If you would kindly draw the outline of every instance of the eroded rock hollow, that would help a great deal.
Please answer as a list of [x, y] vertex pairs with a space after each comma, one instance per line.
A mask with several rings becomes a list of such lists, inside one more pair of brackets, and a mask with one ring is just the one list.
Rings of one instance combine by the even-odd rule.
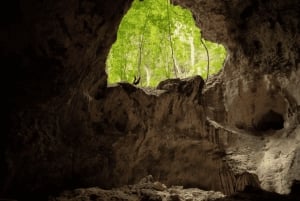
[[216, 190], [228, 194], [242, 190], [248, 185], [283, 194], [289, 193], [293, 184], [300, 180], [300, 78], [299, 0], [252, 1], [222, 0], [178, 0], [174, 2], [191, 10], [206, 39], [223, 44], [227, 48], [228, 55], [222, 71], [205, 82], [200, 76], [180, 80], [175, 79], [162, 82], [156, 90], [143, 90], [123, 82], [110, 87], [106, 85], [105, 61], [110, 47], [115, 40], [118, 25], [131, 4], [130, 0], [111, 1], [97, 0], [12, 1], [2, 7], [8, 12], [2, 12], [1, 43], [1, 60], [8, 83], [3, 83], [5, 129], [1, 136], [1, 164], [0, 187], [1, 195], [18, 195], [47, 194], [68, 188], [98, 186], [108, 188], [135, 183], [148, 174], [167, 185], [182, 185], [186, 187], [198, 187], [205, 190]]

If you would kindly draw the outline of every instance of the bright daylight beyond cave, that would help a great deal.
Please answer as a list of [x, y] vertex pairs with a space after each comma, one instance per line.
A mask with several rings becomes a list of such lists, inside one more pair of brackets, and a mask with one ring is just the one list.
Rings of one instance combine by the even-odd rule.
[[135, 0], [128, 12], [124, 17], [119, 27], [117, 38], [110, 51], [106, 63], [106, 68], [108, 76], [108, 83], [125, 82], [133, 83], [135, 77], [140, 79], [139, 86], [146, 86], [155, 87], [159, 82], [168, 78], [183, 78], [195, 75], [201, 75], [204, 79], [209, 74], [215, 74], [222, 68], [226, 54], [225, 48], [221, 45], [207, 41], [201, 38], [201, 34], [199, 28], [197, 27], [190, 11], [177, 6], [173, 6], [168, 0], [145, 0], [143, 1]]

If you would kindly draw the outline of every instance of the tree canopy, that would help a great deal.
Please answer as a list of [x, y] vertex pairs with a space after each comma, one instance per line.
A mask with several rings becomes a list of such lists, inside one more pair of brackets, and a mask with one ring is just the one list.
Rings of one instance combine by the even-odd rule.
[[[219, 71], [223, 64], [226, 54], [225, 48], [221, 45], [204, 40], [201, 37], [200, 29], [196, 27], [195, 22], [190, 11], [177, 6], [172, 5], [169, 0], [134, 0], [131, 7], [120, 23], [117, 35], [117, 39], [110, 51], [106, 63], [109, 84], [122, 81], [128, 82], [132, 82], [135, 77], [140, 77], [140, 86], [155, 86], [164, 79], [177, 77], [180, 78], [196, 75], [200, 75], [205, 78], [207, 71], [207, 61], [209, 58], [209, 74], [213, 74]], [[209, 51], [208, 58], [205, 48]]]

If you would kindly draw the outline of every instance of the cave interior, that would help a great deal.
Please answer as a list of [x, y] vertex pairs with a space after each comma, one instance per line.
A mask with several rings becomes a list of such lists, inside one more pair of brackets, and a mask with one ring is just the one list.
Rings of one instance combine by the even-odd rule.
[[[115, 41], [119, 23], [130, 7], [132, 0], [107, 1], [103, 0], [55, 0], [51, 1], [37, 0], [11, 0], [1, 5], [1, 59], [4, 78], [2, 82], [5, 120], [0, 142], [0, 200], [25, 200], [29, 198], [50, 199], [49, 195], [57, 196], [66, 189], [72, 191], [52, 200], [79, 200], [80, 196], [87, 196], [85, 200], [124, 200], [120, 191], [108, 190], [134, 184], [152, 184], [151, 188], [163, 192], [175, 185], [182, 186], [183, 190], [169, 190], [168, 199], [173, 201], [188, 200], [184, 196], [191, 195], [183, 189], [194, 188], [217, 192], [225, 196], [219, 200], [299, 200], [300, 162], [300, 23], [300, 4], [298, 0], [225, 0], [175, 0], [171, 2], [190, 10], [205, 39], [224, 45], [228, 55], [221, 71], [205, 80], [200, 75], [183, 79], [168, 79], [160, 83], [156, 89], [146, 90], [127, 83], [119, 83], [108, 87], [105, 63], [110, 48]], [[159, 193], [149, 195], [136, 190], [126, 200], [164, 200]], [[104, 189], [110, 192], [103, 198]], [[202, 194], [193, 190], [193, 196]], [[88, 189], [96, 186], [103, 190]]]

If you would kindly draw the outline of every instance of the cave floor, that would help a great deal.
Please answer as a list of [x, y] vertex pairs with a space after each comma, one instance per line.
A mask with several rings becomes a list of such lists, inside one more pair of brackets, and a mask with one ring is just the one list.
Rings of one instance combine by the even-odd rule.
[[202, 190], [198, 188], [184, 188], [181, 186], [173, 186], [169, 187], [157, 181], [153, 181], [153, 177], [150, 175], [142, 179], [139, 183], [109, 190], [105, 190], [97, 187], [86, 188], [82, 188], [66, 191], [55, 197], [49, 197], [47, 201], [92, 201], [96, 200], [107, 201], [299, 201], [300, 199], [298, 192], [294, 192], [288, 195], [283, 195], [258, 189], [259, 188], [248, 187], [242, 192], [237, 192], [229, 196], [227, 196], [220, 192]]

